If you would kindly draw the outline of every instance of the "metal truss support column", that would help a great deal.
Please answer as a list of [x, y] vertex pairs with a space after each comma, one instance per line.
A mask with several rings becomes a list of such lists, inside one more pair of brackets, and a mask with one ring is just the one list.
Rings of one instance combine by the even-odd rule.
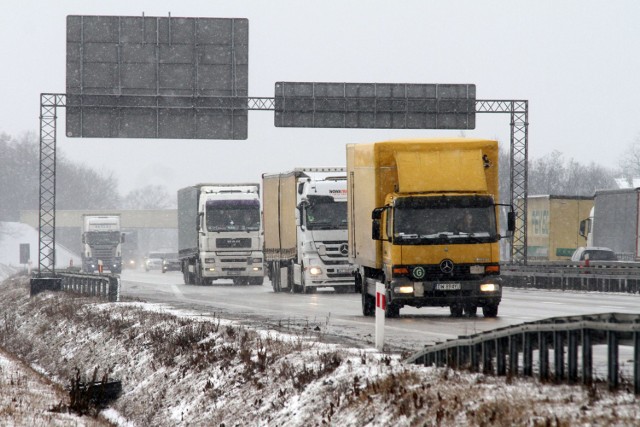
[[528, 181], [528, 100], [476, 100], [476, 113], [510, 113], [510, 203], [514, 208], [516, 216], [516, 229], [514, 233], [512, 247], [512, 263], [527, 264], [527, 205]]
[[57, 107], [65, 105], [65, 95], [57, 94], [41, 94], [40, 111], [40, 154], [39, 177], [39, 254], [38, 277], [55, 276], [55, 242], [56, 160], [56, 131]]

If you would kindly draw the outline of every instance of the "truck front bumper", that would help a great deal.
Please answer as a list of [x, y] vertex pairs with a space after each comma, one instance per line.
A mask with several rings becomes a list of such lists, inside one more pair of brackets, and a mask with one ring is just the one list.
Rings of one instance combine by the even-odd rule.
[[219, 258], [213, 263], [203, 263], [203, 278], [218, 279], [230, 279], [242, 277], [263, 277], [264, 273], [262, 260], [259, 262], [248, 262], [247, 259], [241, 260]]
[[387, 289], [389, 301], [402, 306], [422, 307], [427, 306], [449, 306], [453, 304], [480, 306], [499, 305], [502, 295], [502, 280], [500, 276], [490, 276], [479, 280], [467, 280], [414, 282], [405, 277], [392, 280]]

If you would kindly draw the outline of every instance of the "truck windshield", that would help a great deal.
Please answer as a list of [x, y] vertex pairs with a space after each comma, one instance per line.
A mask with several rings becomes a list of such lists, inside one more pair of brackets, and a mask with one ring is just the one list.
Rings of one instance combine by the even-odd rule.
[[405, 197], [396, 200], [393, 211], [394, 225], [393, 237], [396, 244], [408, 245], [419, 244], [460, 244], [496, 242], [498, 237], [496, 230], [495, 210], [493, 200], [486, 196], [442, 196], [438, 197]]
[[85, 240], [87, 244], [92, 245], [107, 245], [116, 244], [120, 243], [120, 239], [121, 239], [119, 231], [102, 231], [98, 232], [87, 232], [85, 236]]
[[258, 231], [260, 228], [260, 210], [259, 201], [255, 200], [237, 201], [228, 200], [230, 201], [207, 201], [206, 210], [206, 227], [208, 231]]
[[320, 196], [309, 196], [309, 204], [306, 209], [306, 225], [309, 230], [342, 229], [347, 229], [347, 203], [342, 201], [336, 202], [329, 196], [324, 197]]

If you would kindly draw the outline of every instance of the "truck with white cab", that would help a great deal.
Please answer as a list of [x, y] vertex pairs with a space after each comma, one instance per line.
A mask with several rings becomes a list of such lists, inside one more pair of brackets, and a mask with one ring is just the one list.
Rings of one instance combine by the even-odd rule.
[[84, 214], [82, 224], [82, 253], [81, 257], [82, 263], [82, 271], [90, 273], [100, 271], [100, 267], [113, 273], [117, 274], [122, 271], [122, 244], [124, 241], [124, 235], [121, 231], [121, 221], [120, 214], [108, 214], [104, 215], [88, 214]]
[[266, 173], [262, 175], [263, 183], [264, 250], [266, 268], [275, 292], [285, 291], [311, 293], [319, 288], [332, 287], [336, 293], [354, 292], [354, 278], [352, 274], [352, 267], [348, 260], [347, 225], [347, 190], [345, 169], [340, 167], [326, 167], [324, 168], [298, 168], [280, 173]]
[[185, 284], [205, 285], [221, 279], [230, 279], [236, 284], [262, 285], [264, 277], [262, 247], [262, 230], [260, 210], [260, 185], [256, 183], [213, 183], [195, 185], [178, 190], [178, 245], [180, 262]]
[[[451, 138], [445, 139], [396, 140], [375, 143], [347, 145], [349, 256], [356, 269], [356, 290], [361, 291], [363, 316], [373, 316], [376, 308], [376, 283], [383, 283], [385, 288], [385, 317], [399, 317], [401, 307], [448, 306], [452, 316], [474, 315], [480, 306], [485, 317], [496, 317], [502, 294], [499, 241], [503, 237], [498, 231], [498, 145], [496, 141], [476, 139]], [[508, 231], [513, 231], [515, 225], [513, 209], [507, 213]]]

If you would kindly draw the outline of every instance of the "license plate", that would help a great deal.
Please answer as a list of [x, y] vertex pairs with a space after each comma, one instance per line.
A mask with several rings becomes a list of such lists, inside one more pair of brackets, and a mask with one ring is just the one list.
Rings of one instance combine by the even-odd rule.
[[229, 276], [240, 275], [240, 271], [230, 271], [227, 273]]
[[435, 289], [438, 290], [459, 290], [462, 288], [461, 287], [460, 283], [436, 283], [435, 285]]

